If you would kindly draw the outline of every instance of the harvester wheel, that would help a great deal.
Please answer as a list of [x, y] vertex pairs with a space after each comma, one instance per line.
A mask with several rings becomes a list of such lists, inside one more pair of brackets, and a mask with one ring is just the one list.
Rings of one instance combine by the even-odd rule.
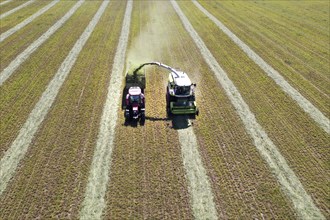
[[170, 108], [171, 107], [168, 107], [166, 108], [167, 112], [167, 116], [169, 117], [173, 116], [172, 115]]

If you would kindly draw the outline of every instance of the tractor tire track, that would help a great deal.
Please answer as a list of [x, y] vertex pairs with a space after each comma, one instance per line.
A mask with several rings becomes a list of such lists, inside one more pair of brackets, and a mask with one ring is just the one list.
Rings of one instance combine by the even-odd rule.
[[8, 16], [21, 9], [29, 5], [35, 1], [36, 0], [31, 0], [29, 1], [28, 1], [25, 3], [5, 13], [1, 15], [0, 14], [0, 19], [2, 19]]
[[60, 1], [58, 0], [54, 0], [56, 1], [53, 1], [44, 7], [34, 14], [28, 18], [26, 19], [22, 22], [18, 24], [14, 27], [5, 32], [0, 35], [0, 43], [13, 34], [30, 23], [36, 18], [44, 13]]
[[5, 1], [0, 3], [0, 7], [1, 6], [10, 2], [14, 0], [7, 0]]
[[0, 86], [15, 72], [24, 61], [28, 59], [31, 54], [35, 51], [61, 27], [62, 27], [67, 20], [72, 16], [79, 7], [83, 4], [84, 0], [80, 0], [70, 9], [71, 10], [67, 13], [50, 28], [40, 37], [36, 40], [27, 48], [14, 59], [0, 74]]
[[100, 219], [106, 204], [105, 197], [107, 186], [109, 181], [109, 177], [111, 158], [113, 147], [115, 128], [117, 120], [117, 113], [120, 101], [120, 93], [123, 76], [122, 74], [124, 70], [125, 57], [130, 28], [131, 17], [133, 6], [132, 1], [128, 1], [126, 9], [121, 33], [113, 64], [110, 83], [109, 82], [108, 92], [102, 115], [99, 133], [94, 154], [83, 203], [80, 214], [80, 219]]
[[264, 130], [256, 120], [254, 114], [250, 111], [249, 107], [245, 102], [237, 89], [233, 83], [228, 77], [226, 73], [220, 66], [190, 23], [176, 2], [172, 0], [171, 2], [174, 9], [180, 18], [185, 28], [199, 49], [206, 62], [212, 70], [232, 103], [245, 126], [246, 130], [252, 138], [256, 147], [269, 166], [281, 185], [283, 191], [292, 202], [297, 213], [302, 219], [311, 219], [315, 218], [320, 219], [326, 219], [315, 205], [311, 197], [307, 194], [298, 178], [288, 165], [284, 157], [280, 153], [277, 148], [270, 139]]
[[[49, 84], [36, 105], [30, 114], [27, 120], [9, 149], [6, 152], [0, 163], [0, 196], [4, 191], [9, 181], [14, 174], [17, 167], [20, 161], [25, 155], [32, 140], [39, 127], [50, 109], [61, 87], [78, 57], [80, 52], [89, 38], [94, 29], [101, 17], [107, 6], [110, 1], [104, 1], [95, 15], [84, 31], [71, 50], [66, 58], [63, 62], [52, 80]], [[80, 0], [75, 6], [79, 7], [84, 2]]]
[[305, 112], [309, 114], [312, 119], [325, 131], [329, 134], [330, 132], [330, 120], [318, 109], [309, 101], [304, 97], [286, 81], [282, 75], [267, 63], [247, 45], [242, 41], [224, 25], [216, 18], [211, 14], [195, 0], [192, 1], [196, 6], [200, 10], [221, 29], [229, 38], [247, 54], [249, 58], [253, 60], [258, 66], [282, 88], [282, 90], [298, 103], [298, 104]]

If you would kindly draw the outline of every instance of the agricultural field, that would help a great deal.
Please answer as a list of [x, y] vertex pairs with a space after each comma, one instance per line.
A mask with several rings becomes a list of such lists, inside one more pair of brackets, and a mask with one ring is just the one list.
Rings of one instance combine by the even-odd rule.
[[[89, 0], [68, 1], [64, 0], [0, 0], [0, 219], [253, 219], [330, 219], [330, 213], [330, 120], [330, 43], [330, 1], [199, 1]], [[126, 122], [122, 105], [126, 71], [133, 64], [137, 65], [155, 60], [186, 72], [196, 86], [196, 100], [200, 113], [194, 120], [186, 115], [169, 115], [166, 111], [166, 89], [169, 71], [156, 66], [145, 66], [146, 76], [145, 102], [146, 114], [145, 123]]]

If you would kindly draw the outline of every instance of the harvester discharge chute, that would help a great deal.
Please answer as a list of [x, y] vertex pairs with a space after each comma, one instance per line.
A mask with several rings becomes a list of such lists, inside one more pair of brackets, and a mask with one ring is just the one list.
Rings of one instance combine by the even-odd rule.
[[133, 75], [141, 71], [142, 68], [146, 65], [156, 65], [171, 71], [169, 74], [167, 89], [166, 97], [167, 107], [167, 111], [169, 115], [174, 114], [174, 115], [179, 114], [188, 114], [194, 116], [200, 114], [196, 104], [195, 95], [194, 88], [195, 90], [196, 85], [191, 82], [188, 76], [185, 72], [179, 71], [171, 67], [166, 65], [159, 62], [148, 62], [150, 63], [145, 63], [141, 65], [133, 71]]

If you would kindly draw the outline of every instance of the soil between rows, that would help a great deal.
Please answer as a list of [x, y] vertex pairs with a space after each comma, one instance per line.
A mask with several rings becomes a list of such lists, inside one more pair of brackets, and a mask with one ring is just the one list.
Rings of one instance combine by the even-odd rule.
[[[103, 105], [105, 100], [107, 84], [110, 76], [109, 71], [111, 67], [118, 40], [125, 7], [125, 3], [118, 1], [113, 1], [109, 5], [81, 53], [76, 63], [61, 90], [52, 108], [32, 143], [26, 156], [22, 161], [15, 176], [0, 200], [2, 217], [6, 218], [9, 216], [14, 219], [21, 218], [78, 218], [81, 204], [86, 186], [89, 169], [94, 150]], [[89, 3], [89, 8], [83, 16], [87, 16], [87, 12], [93, 15], [102, 2]]]

